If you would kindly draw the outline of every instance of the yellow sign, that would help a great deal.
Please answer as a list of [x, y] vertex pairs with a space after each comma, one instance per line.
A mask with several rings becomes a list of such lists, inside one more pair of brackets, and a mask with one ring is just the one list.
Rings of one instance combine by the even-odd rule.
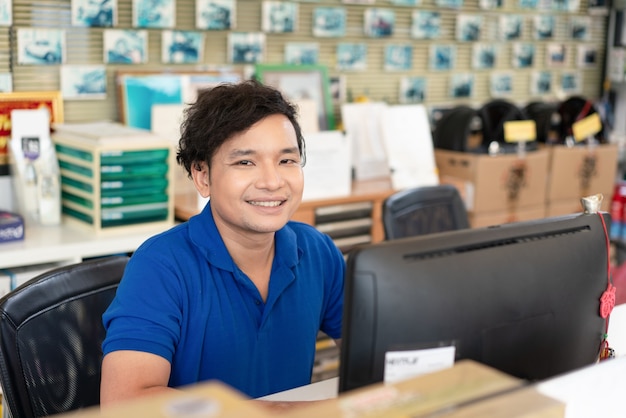
[[593, 136], [602, 130], [602, 123], [598, 113], [594, 113], [572, 124], [572, 130], [575, 141], [578, 142], [582, 141], [589, 137]]
[[536, 138], [536, 126], [535, 121], [531, 120], [523, 120], [521, 121], [509, 121], [504, 123], [504, 138], [506, 142], [525, 142], [534, 141]]

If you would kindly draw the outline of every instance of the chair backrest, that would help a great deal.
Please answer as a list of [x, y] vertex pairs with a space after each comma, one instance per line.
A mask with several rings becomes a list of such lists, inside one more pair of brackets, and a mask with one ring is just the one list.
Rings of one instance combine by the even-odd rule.
[[112, 301], [128, 260], [128, 256], [112, 256], [61, 267], [42, 274], [28, 281], [0, 299], [0, 377], [5, 403], [14, 418], [40, 417], [74, 410], [99, 404], [102, 352], [101, 345], [105, 334], [101, 316]]
[[400, 191], [388, 197], [383, 204], [382, 213], [385, 236], [387, 240], [446, 231], [469, 228], [469, 221], [465, 206], [458, 191], [454, 186], [447, 184], [419, 187]]

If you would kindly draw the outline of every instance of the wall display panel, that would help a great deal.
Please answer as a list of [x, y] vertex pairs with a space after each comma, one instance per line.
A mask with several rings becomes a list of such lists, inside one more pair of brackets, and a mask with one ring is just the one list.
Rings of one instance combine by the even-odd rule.
[[[13, 91], [61, 90], [61, 74], [59, 65], [18, 65], [17, 31], [21, 28], [62, 29], [65, 33], [65, 65], [105, 65], [107, 90], [105, 99], [68, 100], [64, 102], [65, 121], [120, 120], [115, 75], [119, 70], [168, 71], [204, 71], [227, 65], [248, 75], [253, 64], [229, 62], [229, 35], [236, 32], [264, 34], [265, 48], [261, 65], [285, 65], [287, 44], [317, 43], [316, 64], [326, 66], [330, 78], [343, 77], [347, 100], [365, 96], [375, 101], [385, 101], [391, 104], [416, 100], [402, 93], [402, 79], [424, 78], [422, 91], [423, 103], [432, 108], [457, 104], [481, 105], [495, 95], [508, 94], [521, 104], [539, 98], [555, 101], [562, 92], [561, 73], [576, 73], [577, 77], [567, 77], [567, 84], [589, 98], [600, 97], [608, 20], [606, 14], [591, 13], [586, 2], [581, 2], [575, 10], [544, 10], [532, 2], [515, 0], [493, 1], [472, 0], [454, 1], [423, 0], [415, 2], [381, 0], [350, 2], [339, 0], [298, 1], [297, 26], [293, 32], [263, 31], [263, 1], [255, 0], [218, 1], [214, 3], [231, 10], [229, 23], [209, 29], [210, 24], [223, 22], [215, 9], [205, 17], [197, 10], [202, 0], [175, 0], [175, 26], [166, 29], [147, 27], [146, 60], [138, 64], [104, 63], [104, 32], [111, 29], [128, 30], [137, 29], [132, 0], [117, 0], [115, 21], [110, 27], [76, 26], [71, 0], [13, 0], [12, 5], [12, 21], [9, 27], [0, 26], [0, 73], [11, 73]], [[199, 31], [205, 36], [198, 62], [162, 62], [163, 34], [164, 30]], [[363, 68], [357, 71], [341, 69], [337, 52], [338, 44], [364, 44], [368, 53]], [[432, 70], [428, 54], [433, 45], [456, 45], [455, 69], [440, 71]], [[393, 12], [393, 31], [388, 35], [374, 38], [366, 18], [372, 9], [384, 9]], [[450, 88], [453, 72], [473, 74], [472, 97], [454, 97]], [[515, 43], [535, 45], [532, 67], [513, 67]], [[407, 45], [412, 51], [410, 64], [391, 65], [385, 53], [390, 45]], [[552, 72], [551, 89], [537, 97], [532, 93], [532, 74], [542, 71]], [[547, 59], [549, 43], [565, 45], [567, 55], [562, 65], [553, 69]], [[490, 43], [496, 47], [493, 65], [486, 63], [491, 59], [476, 60], [474, 50], [490, 52], [488, 48], [475, 47], [475, 43]], [[507, 87], [493, 88], [493, 74], [511, 72], [513, 76], [498, 78]], [[519, 31], [508, 32], [503, 40], [504, 21], [519, 24]], [[317, 19], [339, 17], [338, 28]], [[458, 32], [459, 14], [471, 17], [480, 15], [480, 19], [460, 19], [465, 28]], [[478, 28], [481, 33], [476, 41], [473, 35]], [[321, 35], [324, 30], [331, 31], [333, 36]], [[339, 117], [338, 106], [334, 106], [335, 118]], [[459, 32], [465, 40], [458, 42]], [[554, 15], [554, 21], [543, 16]]]

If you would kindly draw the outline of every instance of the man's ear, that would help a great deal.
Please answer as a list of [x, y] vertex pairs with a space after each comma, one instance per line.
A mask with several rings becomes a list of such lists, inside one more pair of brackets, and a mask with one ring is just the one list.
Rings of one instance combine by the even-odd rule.
[[204, 199], [210, 196], [209, 179], [209, 171], [208, 166], [206, 162], [202, 162], [200, 163], [194, 163], [192, 167], [191, 173], [194, 184], [197, 190]]

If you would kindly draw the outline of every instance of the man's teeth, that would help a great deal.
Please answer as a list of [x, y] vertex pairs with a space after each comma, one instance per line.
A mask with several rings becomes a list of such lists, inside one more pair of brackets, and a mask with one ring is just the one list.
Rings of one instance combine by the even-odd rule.
[[263, 201], [261, 202], [253, 201], [248, 202], [253, 205], [267, 207], [276, 207], [278, 206], [283, 202], [279, 201]]

